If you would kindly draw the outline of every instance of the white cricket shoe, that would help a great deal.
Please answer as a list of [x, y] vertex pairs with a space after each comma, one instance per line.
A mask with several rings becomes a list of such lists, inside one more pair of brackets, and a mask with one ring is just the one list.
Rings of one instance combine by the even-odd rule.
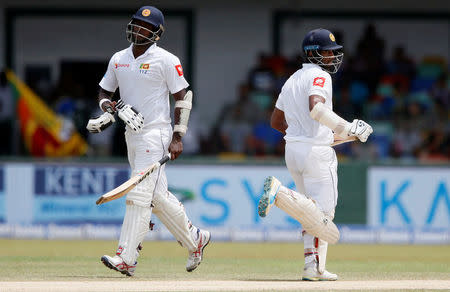
[[277, 194], [281, 185], [281, 182], [273, 176], [270, 176], [265, 179], [264, 186], [264, 192], [260, 199], [258, 206], [258, 212], [259, 216], [264, 217], [269, 213], [271, 207], [274, 205], [276, 197]]
[[197, 240], [197, 250], [189, 254], [189, 255], [186, 266], [186, 271], [191, 272], [196, 269], [201, 262], [203, 258], [203, 252], [204, 248], [208, 245], [211, 236], [209, 231], [204, 231], [197, 228], [198, 239]]
[[102, 260], [103, 264], [109, 268], [117, 271], [128, 276], [133, 276], [136, 268], [137, 262], [133, 265], [128, 265], [124, 262], [120, 256], [116, 256], [112, 257], [105, 255], [101, 257], [101, 262]]
[[309, 267], [305, 267], [303, 274], [302, 280], [305, 281], [336, 281], [338, 278], [338, 276], [325, 270], [323, 273], [319, 273], [316, 267], [315, 266], [311, 266]]

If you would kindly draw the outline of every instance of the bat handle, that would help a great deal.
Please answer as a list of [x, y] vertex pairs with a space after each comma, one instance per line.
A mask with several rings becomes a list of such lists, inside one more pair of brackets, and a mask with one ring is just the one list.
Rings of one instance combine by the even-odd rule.
[[162, 165], [168, 161], [169, 161], [171, 157], [171, 153], [169, 151], [169, 153], [163, 156], [163, 158], [162, 158], [158, 161], [160, 165]]

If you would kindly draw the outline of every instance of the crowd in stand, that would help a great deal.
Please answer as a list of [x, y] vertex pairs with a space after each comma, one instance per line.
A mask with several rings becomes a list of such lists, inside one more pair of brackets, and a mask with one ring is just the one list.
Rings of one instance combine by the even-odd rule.
[[[336, 147], [337, 155], [360, 159], [381, 159], [392, 158], [428, 162], [450, 162], [450, 125], [449, 121], [450, 109], [450, 81], [448, 60], [438, 56], [425, 56], [418, 62], [414, 62], [405, 48], [400, 46], [387, 53], [385, 42], [377, 33], [374, 26], [368, 25], [353, 54], [345, 52], [343, 65], [339, 72], [333, 76], [333, 95], [334, 111], [350, 122], [356, 117], [367, 121], [374, 127], [374, 132], [366, 144], [358, 143], [348, 143]], [[185, 139], [185, 155], [238, 155], [252, 157], [284, 156], [284, 143], [282, 134], [270, 128], [270, 118], [274, 105], [283, 85], [289, 76], [302, 66], [301, 55], [290, 58], [283, 56], [260, 53], [256, 65], [249, 70], [248, 77], [237, 88], [235, 101], [224, 106], [215, 123], [208, 131], [200, 133], [195, 108], [191, 115], [190, 128]], [[62, 76], [58, 86], [50, 93], [47, 87], [39, 83], [30, 85], [59, 114], [73, 121], [76, 128], [88, 141], [92, 148], [88, 155], [97, 156], [126, 156], [126, 149], [122, 142], [110, 142], [124, 140], [115, 136], [123, 135], [123, 127], [120, 123], [100, 134], [92, 135], [85, 130], [86, 121], [91, 117], [100, 113], [94, 97], [87, 97], [86, 90], [77, 85], [72, 76]], [[7, 83], [3, 74], [0, 79], [0, 125], [4, 133], [12, 128], [13, 108], [8, 99]], [[0, 155], [23, 154], [14, 147], [9, 146], [0, 148]], [[339, 43], [341, 37], [340, 32], [334, 32]]]
[[[334, 94], [333, 98], [334, 110], [348, 121], [358, 118], [369, 121], [374, 128], [374, 132], [367, 143], [350, 143], [335, 147], [338, 155], [361, 159], [378, 159], [395, 158], [405, 160], [417, 160], [425, 162], [448, 162], [450, 158], [450, 124], [449, 120], [450, 82], [447, 59], [437, 56], [424, 56], [420, 62], [415, 63], [403, 46], [396, 47], [389, 57], [385, 55], [385, 42], [378, 36], [374, 26], [368, 25], [353, 55], [345, 53], [343, 67], [333, 78]], [[236, 152], [257, 156], [282, 155], [284, 145], [282, 135], [269, 127], [270, 115], [282, 86], [289, 76], [301, 67], [301, 55], [291, 59], [281, 56], [260, 54], [258, 63], [249, 73], [248, 80], [240, 85], [236, 102], [224, 108], [223, 113], [231, 113], [219, 115], [214, 133], [219, 133], [210, 146], [212, 153], [221, 152]], [[336, 39], [341, 35], [336, 32]]]

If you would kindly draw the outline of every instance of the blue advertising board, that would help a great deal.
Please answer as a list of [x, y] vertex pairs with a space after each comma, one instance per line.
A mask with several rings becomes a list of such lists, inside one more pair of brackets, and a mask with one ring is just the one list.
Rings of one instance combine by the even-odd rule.
[[96, 223], [122, 223], [125, 206], [123, 198], [104, 205], [97, 206], [95, 202], [99, 196], [114, 188], [129, 178], [129, 169], [125, 167], [85, 167], [63, 166], [36, 166], [34, 176], [34, 190], [33, 223], [85, 223], [89, 222]]

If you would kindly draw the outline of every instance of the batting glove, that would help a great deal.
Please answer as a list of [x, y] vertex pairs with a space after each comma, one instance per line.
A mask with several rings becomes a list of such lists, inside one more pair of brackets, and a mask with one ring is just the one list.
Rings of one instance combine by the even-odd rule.
[[118, 115], [126, 124], [128, 126], [135, 132], [137, 133], [141, 131], [144, 125], [144, 117], [133, 107], [128, 104], [124, 104], [123, 100], [119, 100], [116, 105], [116, 109], [118, 110]]
[[87, 125], [86, 128], [90, 133], [99, 133], [111, 125], [115, 120], [113, 115], [107, 112], [106, 112], [101, 115], [97, 117], [93, 118], [89, 120]]
[[348, 134], [350, 136], [355, 136], [362, 142], [366, 142], [369, 136], [373, 131], [372, 127], [368, 124], [362, 120], [354, 119], [350, 126], [350, 130]]

